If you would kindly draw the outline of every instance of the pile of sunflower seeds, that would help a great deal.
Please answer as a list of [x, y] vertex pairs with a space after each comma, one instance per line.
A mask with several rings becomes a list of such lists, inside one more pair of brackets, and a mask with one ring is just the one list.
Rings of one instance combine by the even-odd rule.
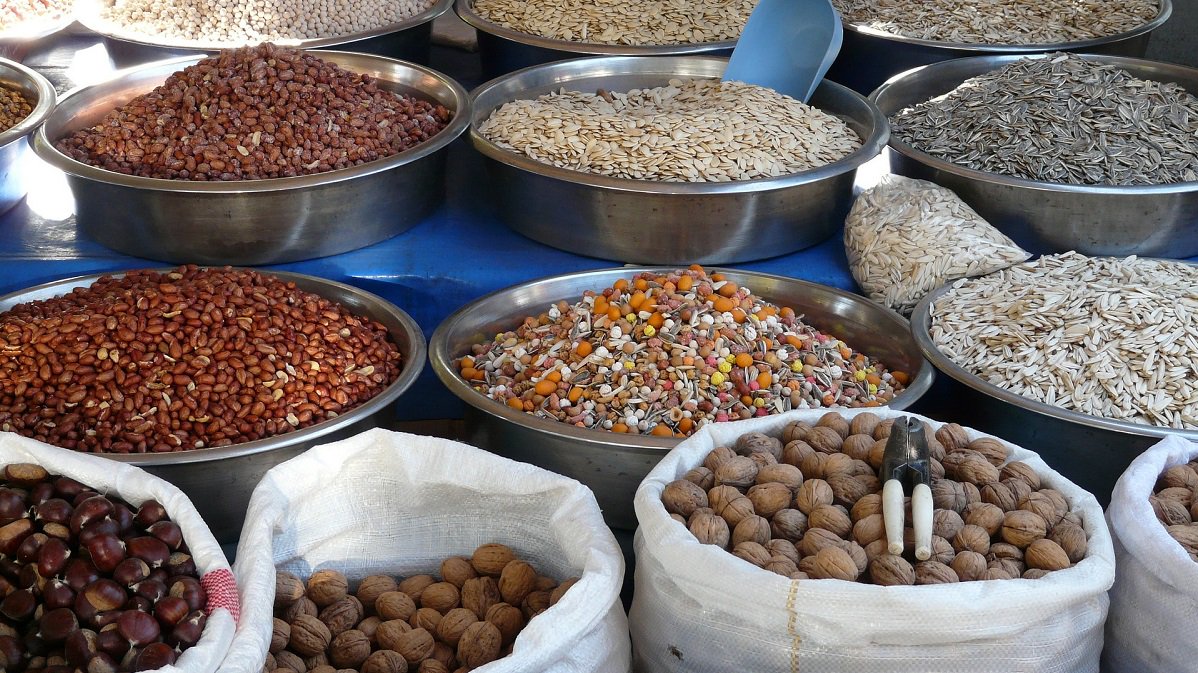
[[596, 94], [561, 90], [530, 100], [511, 101], [498, 108], [479, 127], [480, 134], [497, 145], [557, 167], [623, 178], [681, 182], [721, 182], [788, 175], [837, 161], [862, 146], [859, 136], [840, 119], [767, 88], [743, 83], [712, 80], [670, 80], [669, 86], [618, 93], [602, 91]]
[[971, 169], [1048, 182], [1074, 184], [1142, 185], [1198, 181], [1198, 99], [1176, 84], [1139, 79], [1119, 67], [1092, 62], [1071, 54], [1055, 54], [1045, 58], [1022, 59], [997, 70], [965, 81], [950, 93], [902, 110], [891, 117], [892, 133], [899, 140], [930, 155]]
[[547, 38], [600, 44], [647, 45], [691, 44], [737, 39], [758, 0], [643, 0], [639, 2], [628, 0], [476, 0], [472, 8], [483, 18], [510, 29]]
[[926, 0], [915, 2], [905, 0], [832, 0], [832, 4], [849, 23], [893, 35], [946, 42], [978, 44], [1046, 44], [1085, 40], [1120, 34], [1142, 26], [1158, 16], [1159, 6], [1157, 0], [1038, 0], [1031, 2], [1016, 0]]
[[981, 278], [960, 280], [931, 307], [931, 335], [939, 350], [955, 363], [995, 385], [1036, 401], [1096, 416], [1179, 429], [1198, 429], [1198, 267], [1183, 263], [1135, 258], [1091, 258], [1071, 252], [1017, 265]]

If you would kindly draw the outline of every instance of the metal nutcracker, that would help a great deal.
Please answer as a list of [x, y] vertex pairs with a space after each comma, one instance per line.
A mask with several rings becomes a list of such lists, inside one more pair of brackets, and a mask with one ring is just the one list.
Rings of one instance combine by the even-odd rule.
[[884, 453], [881, 476], [885, 481], [882, 496], [882, 508], [889, 552], [900, 556], [904, 550], [905, 486], [911, 486], [911, 503], [915, 543], [915, 558], [926, 561], [931, 555], [931, 546], [933, 515], [933, 503], [930, 485], [930, 462], [925, 423], [917, 419], [903, 416], [894, 421]]

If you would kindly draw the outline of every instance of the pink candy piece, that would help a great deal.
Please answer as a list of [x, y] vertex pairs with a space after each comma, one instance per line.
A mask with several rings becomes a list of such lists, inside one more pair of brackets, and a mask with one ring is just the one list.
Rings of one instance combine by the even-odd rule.
[[729, 416], [725, 413], [718, 413], [715, 417], [715, 422], [725, 422], [729, 421]]
[[749, 382], [749, 386], [750, 390], [754, 391], [759, 390], [761, 386], [760, 385], [756, 380], [754, 380]]
[[759, 407], [756, 411], [755, 416], [762, 417], [767, 415], [768, 413], [767, 409], [764, 407], [760, 408]]
[[705, 360], [706, 364], [713, 367], [717, 366], [719, 361], [715, 356], [708, 356]]
[[668, 380], [663, 380], [661, 384], [663, 389], [668, 391], [673, 390], [674, 386], [673, 381], [666, 379]]

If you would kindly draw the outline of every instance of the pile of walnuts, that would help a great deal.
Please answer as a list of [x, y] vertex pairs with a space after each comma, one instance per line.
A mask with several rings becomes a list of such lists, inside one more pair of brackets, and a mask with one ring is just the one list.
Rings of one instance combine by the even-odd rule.
[[687, 526], [700, 542], [722, 547], [743, 560], [792, 579], [837, 579], [882, 585], [942, 584], [963, 581], [1034, 578], [1074, 565], [1087, 555], [1087, 538], [1080, 519], [1060, 492], [1041, 486], [1039, 476], [1026, 462], [1009, 462], [1007, 446], [988, 437], [970, 441], [961, 426], [947, 423], [929, 438], [934, 508], [932, 558], [918, 563], [915, 559], [909, 497], [907, 503], [904, 557], [888, 553], [882, 513], [879, 471], [892, 422], [869, 412], [849, 420], [831, 411], [813, 426], [803, 421], [789, 424], [780, 439], [756, 432], [741, 436], [732, 447], [718, 447], [698, 466], [665, 487], [661, 500], [674, 519]]
[[1198, 459], [1185, 464], [1168, 468], [1160, 475], [1153, 494], [1148, 498], [1157, 517], [1166, 528], [1170, 536], [1177, 540], [1195, 562], [1198, 562]]
[[471, 557], [449, 557], [440, 566], [441, 581], [428, 573], [398, 580], [384, 574], [365, 577], [351, 594], [347, 577], [335, 570], [318, 570], [305, 583], [291, 573], [277, 572], [274, 629], [264, 671], [278, 673], [409, 673], [444, 673], [469, 671], [511, 653], [513, 641], [529, 621], [559, 601], [578, 578], [560, 582], [538, 574], [530, 564], [517, 558], [511, 548], [493, 543], [480, 546]]

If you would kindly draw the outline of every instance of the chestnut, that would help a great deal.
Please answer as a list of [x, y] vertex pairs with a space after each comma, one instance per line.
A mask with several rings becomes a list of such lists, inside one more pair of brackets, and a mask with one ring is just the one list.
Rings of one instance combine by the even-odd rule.
[[32, 563], [24, 566], [19, 575], [16, 584], [18, 588], [35, 590], [35, 593], [40, 594], [41, 589], [45, 582], [45, 580], [38, 572], [36, 563]]
[[54, 523], [46, 523], [42, 525], [42, 532], [51, 537], [66, 540], [70, 540], [72, 536], [70, 530], [66, 525]]
[[143, 597], [135, 595], [128, 600], [125, 605], [125, 610], [136, 610], [147, 613], [152, 613], [155, 605], [147, 599]]
[[92, 497], [100, 496], [100, 494], [88, 488], [86, 488], [76, 495], [72, 502], [73, 506], [77, 507], [84, 501]]
[[167, 565], [171, 576], [182, 575], [197, 575], [197, 570], [193, 557], [187, 553], [179, 552], [175, 552], [170, 555]]
[[99, 612], [118, 609], [127, 601], [127, 594], [125, 589], [112, 580], [101, 578], [83, 588], [76, 601], [76, 611], [83, 617], [83, 612], [80, 608], [80, 603], [86, 603], [92, 610]]
[[126, 654], [130, 648], [129, 642], [118, 631], [115, 623], [105, 627], [98, 632], [96, 639], [96, 647], [103, 653], [108, 654], [113, 660], [118, 660]]
[[86, 545], [86, 549], [95, 567], [102, 573], [112, 572], [126, 557], [127, 553], [126, 544], [114, 535], [105, 534], [91, 538]]
[[57, 478], [54, 482], [54, 492], [59, 497], [67, 499], [72, 499], [87, 488], [84, 485], [77, 481], [71, 478], [63, 476]]
[[160, 626], [154, 616], [137, 610], [125, 610], [116, 621], [118, 632], [129, 641], [133, 647], [140, 647], [157, 641], [161, 634]]
[[165, 630], [175, 626], [188, 616], [190, 609], [187, 603], [181, 598], [170, 596], [166, 596], [153, 605], [153, 613]]
[[0, 636], [0, 662], [6, 665], [1, 667], [7, 670], [18, 670], [23, 661], [25, 650], [22, 642], [17, 638], [13, 636]]
[[29, 519], [21, 518], [0, 527], [0, 553], [14, 557], [16, 551], [25, 538], [34, 533], [33, 523]]
[[32, 617], [37, 607], [37, 601], [33, 593], [26, 589], [11, 592], [0, 603], [0, 613], [9, 619], [18, 622], [26, 621]]
[[129, 557], [116, 566], [112, 573], [112, 579], [121, 585], [131, 586], [147, 579], [150, 573], [150, 569], [146, 562], [139, 558]]
[[49, 651], [49, 646], [41, 636], [31, 632], [25, 635], [23, 642], [25, 648], [28, 654], [32, 657], [44, 657], [48, 655]]
[[42, 545], [49, 537], [43, 533], [38, 532], [32, 534], [25, 538], [18, 547], [15, 554], [17, 561], [23, 564], [31, 563], [36, 561], [38, 557], [38, 553]]
[[168, 546], [161, 540], [152, 536], [142, 536], [128, 539], [125, 544], [128, 556], [139, 558], [144, 561], [152, 568], [159, 568], [166, 564], [171, 555]]
[[0, 575], [11, 581], [15, 581], [19, 575], [23, 566], [14, 559], [8, 558], [0, 558]]
[[148, 579], [129, 587], [134, 591], [136, 595], [147, 598], [152, 603], [156, 603], [168, 594], [167, 586], [161, 581], [153, 579]]
[[169, 595], [184, 599], [192, 611], [205, 609], [207, 601], [206, 592], [195, 577], [178, 576], [171, 579], [169, 585]]
[[78, 534], [84, 526], [90, 522], [107, 517], [113, 513], [114, 509], [113, 503], [105, 497], [99, 495], [95, 495], [78, 503], [70, 519], [70, 528], [73, 533]]
[[172, 630], [165, 642], [181, 648], [190, 647], [198, 642], [206, 624], [206, 617], [203, 612], [197, 610], [192, 612]]
[[179, 525], [172, 521], [159, 521], [146, 529], [149, 534], [165, 543], [172, 551], [178, 550], [183, 542], [183, 538], [181, 529]]
[[81, 558], [76, 558], [69, 561], [64, 574], [64, 578], [67, 583], [73, 590], [77, 592], [81, 590], [86, 586], [100, 578], [99, 572], [91, 561]]
[[154, 524], [164, 519], [168, 515], [165, 509], [159, 502], [152, 500], [147, 500], [140, 505], [134, 519], [135, 523], [140, 526], [147, 529]]
[[46, 609], [51, 610], [58, 608], [68, 608], [73, 607], [76, 596], [76, 592], [64, 581], [59, 579], [50, 579], [42, 589], [42, 598], [43, 604]]
[[132, 670], [137, 671], [155, 670], [176, 663], [176, 654], [172, 647], [163, 643], [153, 643], [145, 647], [137, 657]]
[[172, 575], [167, 568], [158, 568], [156, 569], [152, 569], [148, 579], [160, 582], [165, 584]]
[[117, 673], [118, 669], [118, 665], [116, 659], [105, 652], [98, 652], [92, 659], [87, 662], [86, 673]]
[[64, 645], [64, 653], [69, 663], [78, 668], [83, 668], [98, 651], [96, 647], [96, 632], [89, 629], [78, 629], [67, 636]]
[[134, 514], [129, 508], [122, 504], [114, 504], [113, 513], [109, 516], [117, 525], [119, 530], [122, 535], [128, 533], [133, 529], [134, 519]]
[[26, 493], [12, 488], [4, 487], [0, 487], [0, 520], [13, 520], [21, 518], [25, 515], [27, 506]]
[[45, 612], [42, 616], [39, 623], [41, 637], [48, 643], [60, 643], [79, 629], [79, 623], [76, 615], [70, 608], [58, 608]]
[[78, 540], [80, 545], [85, 545], [92, 539], [97, 536], [106, 534], [120, 537], [120, 531], [119, 526], [115, 520], [105, 517], [105, 518], [92, 521], [85, 525], [78, 533]]
[[48, 538], [39, 550], [37, 560], [37, 571], [43, 578], [53, 578], [63, 572], [71, 555], [71, 551], [66, 542], [57, 538]]
[[73, 507], [66, 501], [60, 498], [50, 498], [38, 505], [34, 508], [35, 518], [37, 521], [50, 523], [68, 524], [73, 513]]
[[47, 482], [41, 482], [31, 486], [29, 496], [28, 503], [36, 507], [53, 498], [54, 494], [53, 484]]

